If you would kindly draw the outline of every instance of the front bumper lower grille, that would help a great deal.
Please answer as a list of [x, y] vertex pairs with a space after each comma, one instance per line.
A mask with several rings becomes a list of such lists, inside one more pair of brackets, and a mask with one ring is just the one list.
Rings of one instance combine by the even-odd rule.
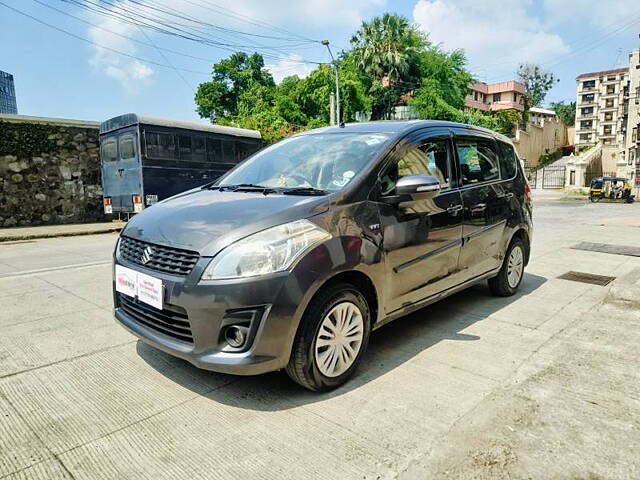
[[172, 305], [165, 305], [164, 309], [160, 310], [122, 294], [118, 293], [117, 296], [118, 305], [129, 317], [141, 324], [160, 333], [181, 341], [193, 344], [193, 338], [188, 316], [185, 310], [179, 307]]
[[120, 240], [119, 249], [119, 255], [124, 261], [143, 266], [149, 269], [176, 275], [185, 276], [189, 274], [193, 269], [199, 258], [199, 254], [193, 251], [158, 245], [122, 236]]

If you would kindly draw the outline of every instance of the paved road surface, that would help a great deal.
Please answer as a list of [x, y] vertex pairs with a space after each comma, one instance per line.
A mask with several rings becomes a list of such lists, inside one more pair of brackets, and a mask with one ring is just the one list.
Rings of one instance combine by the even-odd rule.
[[[491, 297], [483, 284], [376, 331], [360, 372], [348, 385], [332, 393], [319, 395], [302, 390], [280, 372], [254, 377], [234, 377], [202, 371], [140, 343], [111, 320], [110, 257], [116, 236], [111, 234], [0, 244], [0, 479], [132, 479], [327, 478], [354, 479], [447, 477], [450, 467], [437, 460], [451, 448], [464, 448], [474, 418], [482, 418], [485, 403], [537, 366], [551, 363], [555, 355], [544, 349], [551, 345], [570, 345], [559, 338], [594, 312], [607, 293], [607, 288], [556, 279], [568, 270], [619, 276], [640, 266], [639, 258], [573, 250], [568, 247], [582, 241], [634, 245], [639, 237], [640, 204], [589, 204], [540, 196], [536, 206], [533, 257], [519, 295], [507, 299]], [[513, 463], [512, 453], [501, 451], [475, 455], [470, 468], [451, 477], [501, 478]], [[610, 421], [601, 438], [624, 454], [637, 438], [618, 417]], [[533, 466], [518, 462], [519, 471], [544, 467], [550, 478], [560, 478], [564, 467], [552, 448]], [[590, 463], [589, 450], [582, 450], [584, 473], [604, 471], [612, 478], [624, 465], [612, 457]], [[637, 381], [637, 365], [619, 364], [621, 377]], [[614, 445], [620, 428], [628, 434], [623, 443]], [[637, 338], [638, 324], [631, 324], [628, 338]], [[509, 429], [524, 428], [512, 418]], [[632, 459], [637, 450], [615, 458]], [[484, 424], [473, 430], [477, 441]]]

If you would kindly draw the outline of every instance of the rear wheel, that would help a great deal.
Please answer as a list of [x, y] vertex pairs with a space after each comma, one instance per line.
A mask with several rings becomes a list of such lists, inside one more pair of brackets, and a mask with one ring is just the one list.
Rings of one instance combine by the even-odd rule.
[[488, 280], [489, 287], [493, 294], [499, 296], [511, 296], [516, 292], [522, 280], [524, 272], [525, 254], [525, 249], [524, 244], [520, 238], [514, 238], [511, 243], [507, 251], [500, 271], [497, 276]]
[[296, 382], [307, 389], [315, 391], [325, 391], [334, 389], [346, 382], [354, 374], [368, 343], [371, 322], [369, 306], [363, 295], [353, 285], [338, 283], [323, 290], [311, 301], [302, 319], [295, 338], [291, 357], [286, 370], [289, 376]]

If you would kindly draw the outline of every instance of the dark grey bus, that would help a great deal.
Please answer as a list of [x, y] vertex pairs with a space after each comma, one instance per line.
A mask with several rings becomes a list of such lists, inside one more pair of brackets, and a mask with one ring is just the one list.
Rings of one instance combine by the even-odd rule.
[[102, 168], [103, 202], [105, 213], [133, 213], [164, 199], [212, 181], [261, 148], [261, 137], [258, 131], [192, 122], [178, 121], [130, 113], [111, 118], [100, 125], [100, 149]]

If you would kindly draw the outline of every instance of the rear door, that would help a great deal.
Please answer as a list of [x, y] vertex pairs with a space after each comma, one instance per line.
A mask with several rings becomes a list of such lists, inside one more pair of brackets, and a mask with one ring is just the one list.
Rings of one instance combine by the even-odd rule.
[[129, 129], [117, 134], [106, 135], [101, 138], [101, 153], [104, 196], [111, 198], [113, 211], [133, 212], [133, 195], [142, 195], [140, 159], [136, 129]]
[[[462, 202], [460, 193], [455, 187], [455, 172], [451, 136], [448, 130], [436, 128], [414, 134], [405, 145], [393, 154], [388, 165], [381, 173], [378, 190], [380, 221], [382, 230], [387, 274], [387, 290], [389, 294], [388, 313], [434, 295], [455, 285], [462, 234], [461, 219]], [[393, 194], [396, 182], [401, 177], [413, 174], [426, 174], [435, 176], [440, 180], [441, 192], [433, 199], [390, 204], [384, 202], [384, 196]]]
[[510, 210], [509, 203], [513, 195], [501, 180], [501, 174], [497, 142], [490, 136], [480, 132], [462, 129], [454, 129], [455, 139], [455, 148], [458, 161], [463, 206], [462, 227], [463, 244], [460, 255], [459, 266], [465, 279], [470, 279], [483, 274], [500, 266], [504, 233]]

